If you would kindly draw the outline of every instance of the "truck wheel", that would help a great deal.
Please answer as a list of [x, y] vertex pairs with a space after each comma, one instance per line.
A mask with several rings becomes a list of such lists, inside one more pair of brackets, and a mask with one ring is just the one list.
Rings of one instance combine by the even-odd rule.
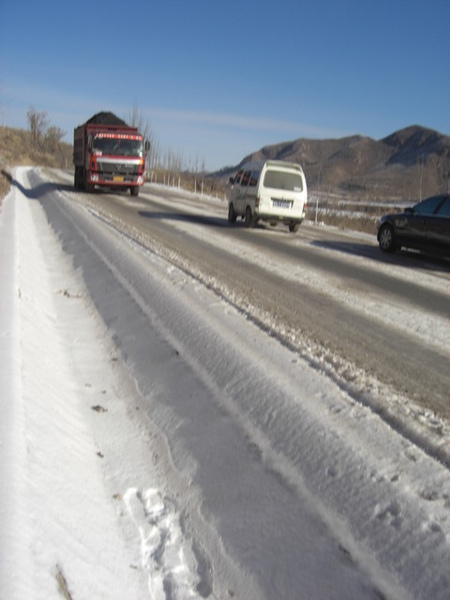
[[300, 226], [300, 222], [293, 222], [289, 224], [289, 231], [292, 233], [296, 233], [298, 230]]
[[136, 197], [139, 195], [139, 186], [135, 186], [130, 188], [130, 192], [131, 196]]
[[82, 187], [82, 182], [81, 171], [80, 167], [75, 167], [74, 178], [74, 187], [76, 190], [80, 190]]

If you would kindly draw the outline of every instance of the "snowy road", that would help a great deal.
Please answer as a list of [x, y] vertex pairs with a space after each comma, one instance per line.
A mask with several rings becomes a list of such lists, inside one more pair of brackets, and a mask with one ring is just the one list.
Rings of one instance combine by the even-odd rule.
[[[223, 202], [209, 202], [162, 189], [153, 189], [132, 202], [123, 196], [101, 195], [75, 197], [98, 217], [145, 247], [204, 283], [227, 301], [289, 344], [307, 360], [324, 363], [344, 387], [353, 387], [357, 398], [370, 397], [375, 408], [374, 388], [381, 384], [416, 400], [423, 409], [430, 409], [450, 419], [448, 396], [450, 381], [448, 362], [450, 272], [448, 262], [428, 259], [412, 253], [389, 257], [380, 253], [373, 236], [352, 237], [337, 231], [304, 226], [297, 237], [286, 235], [286, 228], [246, 230], [241, 227], [229, 228], [226, 218], [226, 207]], [[366, 374], [372, 374], [377, 381], [370, 381]]]
[[[51, 598], [66, 589], [71, 598], [356, 598], [447, 598], [450, 585], [450, 479], [448, 469], [432, 457], [450, 455], [447, 398], [449, 319], [447, 308], [450, 274], [447, 263], [405, 258], [414, 266], [405, 270], [400, 257], [387, 264], [371, 260], [370, 244], [353, 254], [349, 248], [362, 242], [330, 231], [330, 243], [306, 227], [293, 243], [310, 253], [311, 268], [298, 269], [279, 232], [222, 229], [224, 210], [222, 203], [203, 200], [203, 212], [198, 216], [199, 201], [147, 192], [138, 200], [125, 196], [86, 196], [46, 180], [36, 169], [16, 169], [16, 185], [1, 206], [0, 268], [5, 292], [0, 295], [1, 376], [0, 476], [7, 485], [0, 503], [1, 598]], [[420, 346], [435, 370], [427, 383], [428, 397], [418, 384], [416, 398], [408, 397], [406, 382], [397, 390], [392, 375], [381, 381], [367, 347], [352, 355], [353, 342], [337, 346], [340, 330], [332, 325], [337, 318], [364, 324], [375, 312], [381, 332], [393, 328], [414, 357]], [[249, 275], [245, 289], [235, 257], [251, 268], [256, 248], [269, 280], [264, 292], [292, 303], [300, 279], [304, 297], [297, 310], [303, 315], [314, 291], [324, 324], [322, 331], [299, 320], [288, 321], [281, 301], [260, 304], [261, 289]], [[372, 280], [383, 281], [387, 273], [418, 295], [406, 301], [395, 288], [383, 299]], [[370, 274], [352, 285], [338, 273], [325, 273], [323, 263], [328, 259]], [[175, 239], [183, 239], [184, 254], [175, 250]], [[286, 283], [284, 289], [272, 289], [282, 277]], [[401, 355], [393, 367], [402, 370]], [[335, 260], [336, 244], [343, 256]]]

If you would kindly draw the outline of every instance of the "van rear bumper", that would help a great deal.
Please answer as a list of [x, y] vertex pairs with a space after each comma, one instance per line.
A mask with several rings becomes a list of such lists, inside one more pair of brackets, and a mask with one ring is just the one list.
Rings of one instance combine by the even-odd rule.
[[301, 223], [306, 217], [306, 212], [299, 213], [295, 212], [259, 212], [257, 209], [255, 212], [255, 218], [258, 220], [272, 222], [283, 222], [288, 223], [297, 222]]

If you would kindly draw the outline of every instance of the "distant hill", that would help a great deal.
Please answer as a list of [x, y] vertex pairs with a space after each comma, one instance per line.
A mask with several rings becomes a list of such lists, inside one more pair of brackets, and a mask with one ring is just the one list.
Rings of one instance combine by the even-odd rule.
[[357, 135], [345, 138], [320, 140], [302, 139], [266, 146], [244, 158], [235, 168], [225, 170], [220, 174], [224, 176], [235, 171], [247, 160], [280, 159], [301, 164], [305, 172], [309, 190], [315, 190], [343, 192], [363, 198], [382, 199], [415, 199], [441, 192], [447, 191], [450, 177], [450, 138], [435, 131], [418, 126], [412, 126], [396, 132], [378, 141], [371, 138]]

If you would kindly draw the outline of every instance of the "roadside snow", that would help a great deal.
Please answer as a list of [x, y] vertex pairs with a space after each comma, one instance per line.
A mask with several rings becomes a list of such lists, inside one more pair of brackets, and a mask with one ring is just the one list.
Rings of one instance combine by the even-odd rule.
[[[167, 442], [146, 416], [136, 384], [122, 365], [105, 326], [99, 318], [83, 284], [82, 274], [74, 271], [70, 261], [47, 222], [41, 206], [35, 200], [27, 176], [34, 169], [16, 168], [17, 183], [0, 205], [0, 268], [2, 287], [0, 298], [0, 477], [0, 598], [9, 600], [92, 599], [180, 599], [215, 597], [208, 582], [207, 566], [186, 538], [176, 500], [176, 481], [171, 498], [166, 495], [173, 466]], [[239, 569], [222, 556], [216, 540], [210, 539], [210, 550], [216, 557], [217, 580], [224, 569], [231, 588], [243, 579]]]
[[[1, 322], [1, 444], [0, 467], [2, 485], [0, 530], [1, 548], [0, 597], [5, 598], [58, 598], [65, 579], [69, 588], [76, 580], [78, 598], [142, 598], [145, 587], [140, 570], [132, 570], [131, 566], [139, 562], [139, 557], [124, 541], [119, 520], [119, 504], [105, 485], [100, 446], [97, 440], [98, 413], [91, 408], [107, 404], [111, 423], [121, 420], [119, 440], [122, 447], [134, 436], [114, 385], [116, 378], [111, 367], [111, 357], [102, 342], [103, 334], [86, 300], [80, 279], [72, 270], [37, 204], [14, 188], [3, 202], [0, 234], [2, 267]], [[115, 437], [119, 432], [113, 429], [109, 434]], [[136, 450], [137, 440], [129, 450]]]
[[[250, 578], [228, 559], [219, 542], [208, 539], [216, 564], [202, 563], [187, 533], [177, 501], [176, 485], [169, 482], [174, 460], [164, 435], [146, 415], [137, 387], [124, 367], [86, 291], [81, 272], [75, 272], [29, 187], [26, 167], [14, 171], [18, 183], [0, 206], [0, 270], [2, 286], [0, 297], [0, 482], [0, 597], [5, 599], [98, 598], [119, 599], [216, 597], [208, 573], [214, 567], [218, 578], [228, 573], [230, 598], [235, 584]], [[333, 383], [296, 358], [299, 374], [279, 387], [281, 405], [301, 385], [303, 406], [288, 406], [285, 414], [273, 412], [269, 399], [262, 398], [258, 406], [245, 393], [247, 380], [238, 374], [229, 384], [229, 393], [241, 399], [234, 405], [217, 393], [225, 414], [231, 415], [248, 435], [248, 443], [264, 456], [264, 465], [291, 484], [345, 545], [341, 550], [356, 556], [363, 551], [350, 532], [342, 528], [342, 520], [325, 506], [327, 500], [341, 510], [347, 500], [333, 484], [341, 479], [364, 508], [370, 506], [368, 496], [376, 490], [375, 504], [364, 535], [378, 535], [376, 546], [394, 554], [391, 558], [405, 564], [418, 563], [417, 541], [423, 542], [424, 562], [428, 559], [427, 549], [441, 548], [439, 557], [448, 556], [450, 533], [448, 471], [437, 466], [412, 445], [389, 437], [386, 426], [366, 408], [350, 401]], [[197, 311], [207, 321], [230, 319], [226, 335], [237, 339], [238, 328], [245, 328], [242, 344], [252, 353], [259, 344], [268, 371], [294, 360], [286, 348], [277, 349], [276, 342], [261, 345], [264, 336], [231, 309], [209, 298], [208, 311]], [[303, 420], [296, 434], [304, 436], [298, 462], [304, 462], [313, 483], [321, 490], [320, 501], [300, 483], [295, 469], [287, 467], [282, 454], [297, 451], [288, 419], [303, 410]], [[391, 598], [407, 598], [407, 592], [384, 572], [369, 553], [360, 559], [380, 592]], [[183, 299], [193, 303], [200, 295], [176, 269], [165, 266], [166, 286], [183, 290]], [[198, 465], [192, 463], [180, 492], [193, 504], [200, 503], [192, 479]], [[272, 446], [258, 430], [258, 419], [277, 422], [276, 437]], [[433, 321], [434, 331], [427, 340], [428, 320], [418, 332], [429, 343], [446, 343], [437, 330], [449, 323]], [[396, 536], [404, 524], [410, 545], [404, 557], [396, 556]], [[443, 580], [434, 582], [441, 598], [445, 598], [446, 565], [433, 565]], [[326, 472], [314, 468], [317, 453], [321, 449], [329, 453]], [[420, 497], [420, 520], [412, 524], [412, 508]], [[206, 371], [209, 347], [198, 328], [198, 345], [204, 345]], [[336, 584], [333, 597], [346, 597], [347, 590]], [[317, 589], [312, 575], [304, 581], [305, 589]], [[314, 569], [327, 579], [325, 565], [310, 565]], [[273, 524], [268, 523], [264, 535], [276, 537]], [[246, 520], [260, 523], [250, 509]], [[427, 574], [410, 573], [411, 579], [427, 578]], [[229, 459], [239, 466], [240, 457], [231, 453]], [[305, 535], [315, 529], [305, 522]], [[202, 536], [208, 536], [208, 525], [204, 522]], [[177, 460], [190, 462], [181, 451]], [[170, 422], [169, 405], [163, 416]], [[400, 494], [402, 505], [391, 492]], [[164, 493], [172, 485], [173, 495]], [[363, 479], [367, 486], [356, 485]]]

